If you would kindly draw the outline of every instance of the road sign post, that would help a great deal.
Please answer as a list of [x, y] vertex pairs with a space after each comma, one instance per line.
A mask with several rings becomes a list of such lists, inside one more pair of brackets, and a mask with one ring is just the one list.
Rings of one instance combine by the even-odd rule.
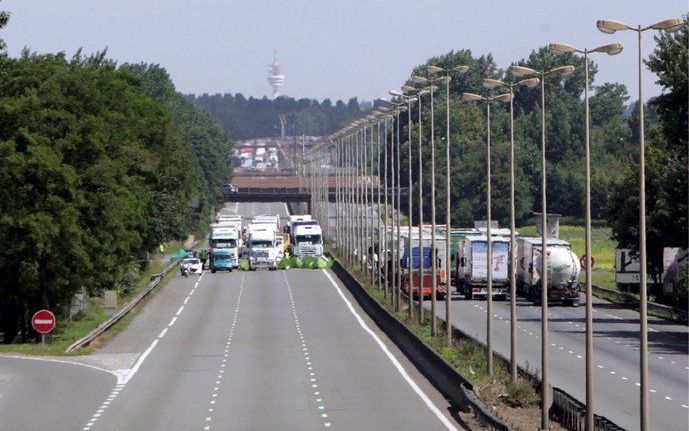
[[41, 335], [41, 344], [45, 346], [45, 335], [50, 333], [54, 329], [56, 321], [54, 314], [48, 310], [44, 309], [36, 312], [33, 316], [31, 321], [33, 329]]

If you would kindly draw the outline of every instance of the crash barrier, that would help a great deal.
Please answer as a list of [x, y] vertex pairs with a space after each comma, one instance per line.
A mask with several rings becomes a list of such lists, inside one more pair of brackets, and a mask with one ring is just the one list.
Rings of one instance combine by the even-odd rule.
[[472, 411], [476, 417], [493, 430], [502, 431], [510, 431], [511, 427], [493, 414], [473, 393], [473, 384], [412, 332], [407, 326], [392, 315], [377, 301], [367, 293], [363, 286], [335, 259], [332, 268], [337, 275], [364, 310], [416, 367], [433, 385], [439, 392], [455, 406], [465, 412]]
[[161, 273], [153, 275], [149, 283], [144, 290], [135, 297], [120, 310], [84, 337], [76, 341], [66, 349], [65, 353], [71, 353], [80, 348], [88, 346], [94, 340], [118, 322], [134, 308], [156, 288], [167, 274], [177, 266], [178, 262], [174, 261], [166, 266]]
[[[628, 293], [605, 288], [599, 286], [593, 285], [592, 290], [593, 295], [633, 309], [638, 309], [640, 300], [635, 295]], [[651, 302], [647, 302], [647, 310], [654, 315], [662, 317], [677, 322], [689, 324], [689, 313], [672, 306], [668, 306]], [[582, 291], [585, 292], [586, 286], [582, 284]]]
[[[582, 431], [586, 430], [586, 406], [563, 391], [555, 387], [552, 392], [553, 403], [550, 412], [550, 417], [569, 430]], [[595, 415], [594, 422], [594, 431], [624, 431], [623, 429], [604, 417]]]

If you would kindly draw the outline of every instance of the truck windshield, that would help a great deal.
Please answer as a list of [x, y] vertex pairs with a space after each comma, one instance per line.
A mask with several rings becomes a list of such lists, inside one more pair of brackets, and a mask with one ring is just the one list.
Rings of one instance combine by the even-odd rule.
[[212, 248], [234, 248], [238, 245], [236, 245], [236, 240], [234, 239], [216, 239], [212, 240]]
[[272, 247], [274, 246], [272, 241], [264, 240], [259, 240], [255, 241], [251, 241], [251, 247], [254, 248], [267, 248]]
[[321, 236], [317, 234], [313, 234], [315, 235], [297, 235], [296, 238], [296, 242], [300, 244], [321, 244]]
[[214, 253], [213, 256], [214, 261], [230, 260], [231, 256], [228, 254], [221, 253], [223, 254]]

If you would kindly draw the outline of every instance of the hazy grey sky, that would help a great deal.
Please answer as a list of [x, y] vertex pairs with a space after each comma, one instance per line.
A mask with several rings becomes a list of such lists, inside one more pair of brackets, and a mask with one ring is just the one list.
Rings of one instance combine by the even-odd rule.
[[[247, 96], [261, 96], [271, 94], [266, 80], [267, 70], [275, 48], [287, 79], [281, 93], [295, 97], [346, 99], [353, 96], [368, 100], [386, 95], [388, 89], [400, 87], [415, 65], [422, 64], [429, 57], [468, 47], [475, 56], [492, 53], [500, 68], [527, 57], [533, 49], [557, 41], [590, 48], [613, 41], [624, 42], [626, 51], [614, 57], [595, 56], [600, 67], [596, 83], [611, 81], [626, 83], [633, 101], [637, 98], [636, 33], [628, 31], [607, 36], [596, 29], [595, 21], [601, 18], [616, 19], [632, 24], [647, 24], [686, 13], [689, 8], [686, 0], [483, 0], [469, 2], [464, 0], [287, 0], [4, 0], [0, 8], [12, 12], [10, 23], [0, 34], [7, 42], [10, 55], [15, 56], [26, 46], [37, 52], [64, 51], [71, 55], [79, 46], [90, 52], [108, 47], [110, 57], [122, 62], [140, 62], [159, 63], [169, 71], [179, 91], [190, 93], [240, 92]], [[660, 93], [653, 75], [645, 72], [644, 98]], [[654, 45], [651, 32], [644, 34], [644, 56], [650, 53]]]

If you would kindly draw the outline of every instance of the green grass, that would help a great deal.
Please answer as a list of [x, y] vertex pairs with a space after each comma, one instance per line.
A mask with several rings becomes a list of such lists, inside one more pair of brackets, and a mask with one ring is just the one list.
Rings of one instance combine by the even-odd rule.
[[[604, 227], [593, 227], [591, 233], [592, 249], [592, 253], [595, 263], [592, 272], [592, 280], [593, 284], [603, 287], [613, 289], [617, 289], [615, 281], [615, 256], [616, 242], [610, 239], [612, 233], [610, 228]], [[582, 257], [585, 253], [585, 230], [584, 226], [565, 225], [560, 225], [560, 238], [565, 240], [571, 243], [573, 252], [579, 257]], [[534, 225], [528, 226], [518, 227], [517, 230], [522, 236], [536, 236], [536, 229]], [[583, 275], [579, 280], [584, 281]]]
[[[54, 356], [65, 355], [65, 350], [77, 340], [87, 335], [110, 317], [103, 306], [102, 297], [89, 298], [88, 306], [71, 321], [58, 318], [56, 327], [51, 336], [52, 340], [44, 346], [39, 343], [29, 342], [31, 343], [0, 344], [0, 353], [38, 355], [49, 355]], [[153, 260], [142, 272], [134, 290], [128, 295], [118, 297], [118, 306], [122, 306], [128, 302], [148, 285], [152, 275], [161, 273], [167, 263], [159, 260]], [[109, 340], [127, 327], [136, 313], [136, 308], [106, 332], [100, 339]], [[91, 353], [94, 349], [89, 347], [79, 349], [69, 355], [82, 355]], [[171, 271], [161, 282], [161, 287], [165, 285], [175, 271]]]

